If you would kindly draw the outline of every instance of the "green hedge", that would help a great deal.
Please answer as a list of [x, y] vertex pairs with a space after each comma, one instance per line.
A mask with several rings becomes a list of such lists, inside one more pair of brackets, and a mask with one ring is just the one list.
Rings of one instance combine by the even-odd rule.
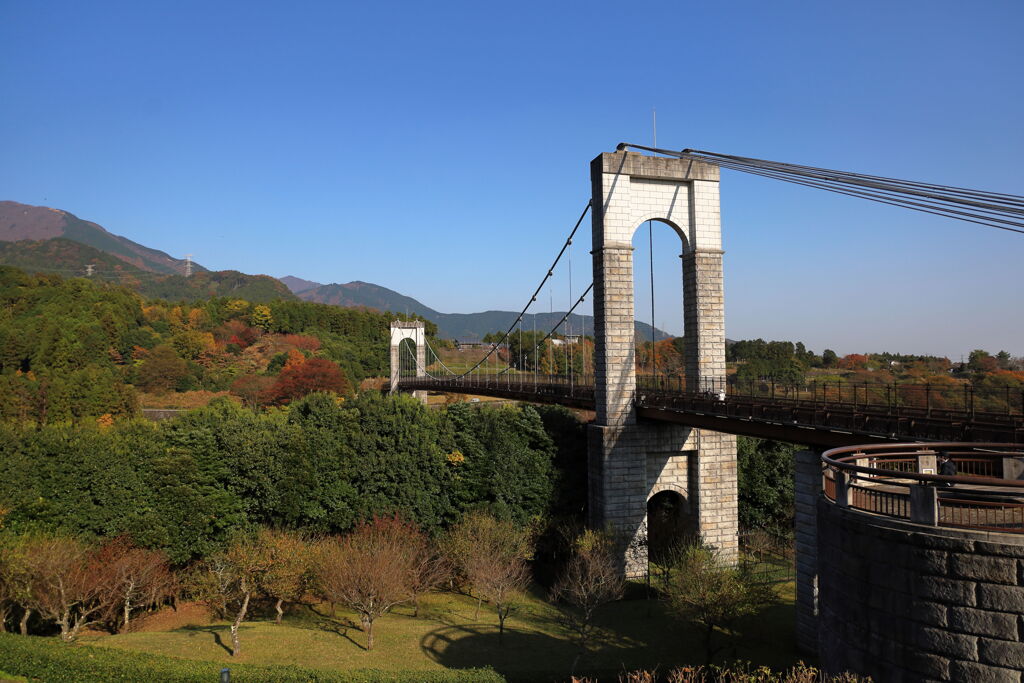
[[[137, 683], [143, 681], [159, 681], [163, 683], [216, 683], [224, 665], [212, 662], [188, 660], [139, 652], [66, 644], [56, 639], [0, 633], [0, 670], [47, 683]], [[502, 683], [505, 679], [492, 670], [481, 669], [426, 671], [380, 671], [376, 670], [320, 671], [291, 666], [265, 666], [230, 664], [232, 682], [321, 683]]]

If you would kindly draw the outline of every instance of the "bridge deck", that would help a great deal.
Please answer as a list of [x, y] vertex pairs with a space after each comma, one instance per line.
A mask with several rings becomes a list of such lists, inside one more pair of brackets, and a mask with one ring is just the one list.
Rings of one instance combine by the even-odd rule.
[[[671, 422], [728, 433], [774, 439], [827, 448], [877, 441], [973, 441], [1024, 443], [1024, 416], [953, 410], [934, 410], [902, 406], [859, 404], [837, 401], [750, 397], [727, 395], [725, 401], [703, 392], [640, 389], [637, 393], [636, 407], [638, 418]], [[421, 390], [494, 396], [530, 402], [557, 404], [586, 409], [594, 409], [594, 387], [545, 377], [497, 375], [482, 375], [448, 380], [426, 377], [401, 379], [398, 387], [403, 390]]]

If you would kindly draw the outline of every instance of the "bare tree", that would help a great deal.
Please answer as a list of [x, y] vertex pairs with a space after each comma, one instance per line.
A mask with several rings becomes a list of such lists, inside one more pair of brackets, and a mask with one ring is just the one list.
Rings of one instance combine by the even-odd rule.
[[411, 600], [414, 595], [413, 580], [416, 539], [422, 537], [422, 531], [396, 517], [390, 518], [377, 518], [361, 524], [349, 535], [339, 539], [329, 539], [321, 545], [317, 565], [318, 586], [323, 598], [333, 603], [340, 602], [359, 614], [361, 626], [367, 637], [367, 650], [372, 650], [374, 645], [374, 625], [376, 620], [396, 605]]
[[25, 607], [36, 611], [43, 617], [57, 623], [60, 628], [61, 638], [66, 641], [74, 640], [82, 628], [93, 623], [98, 615], [106, 607], [104, 587], [107, 568], [97, 561], [93, 551], [75, 538], [56, 536], [38, 536], [27, 540], [25, 546], [25, 564], [30, 583], [30, 592]]
[[746, 569], [729, 565], [723, 561], [715, 549], [701, 543], [695, 543], [683, 549], [679, 555], [677, 569], [664, 589], [670, 609], [679, 617], [694, 621], [703, 628], [706, 663], [710, 664], [717, 653], [729, 644], [721, 638], [716, 639], [716, 631], [732, 637], [736, 622], [741, 618], [754, 613], [775, 601], [775, 595], [770, 586], [755, 581]]
[[571, 540], [573, 551], [560, 576], [551, 589], [550, 596], [553, 601], [568, 603], [573, 609], [564, 611], [566, 624], [575, 632], [579, 651], [573, 663], [573, 672], [581, 656], [589, 650], [594, 628], [593, 621], [596, 610], [603, 605], [621, 598], [624, 590], [624, 582], [617, 554], [617, 545], [611, 534], [592, 530], [586, 530]]
[[510, 522], [501, 521], [485, 513], [474, 513], [469, 515], [451, 531], [447, 543], [449, 552], [479, 600], [486, 600], [495, 606], [499, 622], [499, 643], [503, 641], [505, 621], [517, 605], [517, 601], [528, 584], [530, 577], [527, 561], [531, 556], [531, 535], [529, 530], [520, 529]]
[[251, 601], [261, 588], [263, 578], [269, 569], [271, 561], [265, 548], [255, 539], [245, 538], [234, 541], [225, 552], [213, 556], [206, 561], [192, 577], [191, 583], [192, 591], [196, 598], [206, 604], [220, 616], [232, 619], [230, 630], [232, 643], [232, 656], [238, 655], [241, 650], [239, 630], [247, 616]]
[[425, 535], [421, 535], [414, 540], [411, 548], [412, 556], [410, 583], [414, 613], [413, 617], [419, 617], [420, 611], [420, 597], [425, 594], [435, 589], [450, 578], [453, 570], [448, 559]]
[[104, 619], [114, 631], [125, 631], [129, 628], [132, 611], [139, 608], [161, 603], [176, 592], [176, 580], [169, 566], [167, 556], [162, 552], [134, 547], [125, 537], [118, 537], [104, 544], [97, 552], [95, 561], [106, 567]]
[[265, 550], [269, 560], [267, 570], [262, 579], [262, 591], [273, 601], [276, 613], [275, 623], [280, 625], [283, 614], [283, 604], [299, 602], [307, 589], [307, 581], [311, 563], [310, 546], [298, 534], [267, 529], [260, 532], [259, 541]]

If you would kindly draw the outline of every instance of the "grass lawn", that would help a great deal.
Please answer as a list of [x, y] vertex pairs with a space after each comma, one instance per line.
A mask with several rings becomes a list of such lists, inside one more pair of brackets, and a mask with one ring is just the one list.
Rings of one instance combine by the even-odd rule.
[[0, 683], [27, 683], [28, 679], [20, 676], [16, 676], [8, 674], [1, 670], [0, 671]]
[[[227, 624], [196, 625], [167, 631], [141, 632], [87, 639], [94, 645], [223, 662], [237, 661], [258, 664], [291, 664], [320, 669], [354, 669], [407, 670], [490, 666], [510, 680], [546, 681], [566, 678], [577, 651], [558, 619], [558, 611], [534, 595], [508, 620], [503, 644], [499, 644], [495, 611], [485, 604], [475, 620], [476, 601], [466, 596], [440, 593], [423, 598], [420, 618], [413, 618], [411, 608], [404, 606], [380, 619], [375, 628], [376, 648], [368, 653], [364, 648], [365, 638], [352, 614], [339, 610], [331, 615], [329, 605], [294, 608], [279, 627], [268, 616], [243, 624], [241, 632], [242, 653], [235, 661], [228, 654], [230, 639]], [[625, 669], [650, 668], [704, 662], [699, 632], [668, 617], [659, 602], [642, 600], [621, 601], [605, 607], [598, 617], [602, 631], [599, 646], [580, 661], [579, 670], [610, 677]], [[793, 584], [782, 584], [779, 590], [780, 602], [742, 624], [736, 657], [780, 669], [797, 662], [793, 634]]]

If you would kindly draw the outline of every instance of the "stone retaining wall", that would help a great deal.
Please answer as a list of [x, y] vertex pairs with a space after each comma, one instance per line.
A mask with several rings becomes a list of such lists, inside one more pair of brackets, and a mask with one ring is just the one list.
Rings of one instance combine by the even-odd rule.
[[877, 681], [976, 681], [1021, 683], [1024, 664], [1024, 535], [979, 532], [924, 526], [845, 509], [822, 498], [818, 500], [818, 648], [822, 666], [833, 672], [847, 670], [870, 676]]
[[822, 470], [820, 454], [812, 449], [795, 453], [794, 476], [794, 518], [795, 551], [796, 561], [796, 645], [802, 653], [817, 655], [818, 641], [818, 617], [817, 502], [821, 492]]

